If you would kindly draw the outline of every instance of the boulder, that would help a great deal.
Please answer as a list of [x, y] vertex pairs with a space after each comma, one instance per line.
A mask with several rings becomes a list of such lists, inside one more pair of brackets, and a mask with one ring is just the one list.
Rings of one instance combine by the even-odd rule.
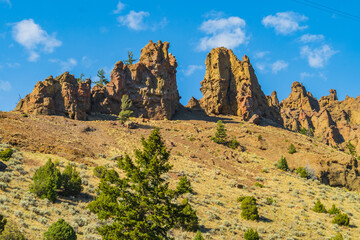
[[123, 95], [128, 95], [132, 103], [132, 109], [135, 117], [142, 117], [152, 119], [171, 119], [178, 107], [180, 98], [177, 87], [176, 74], [177, 63], [175, 57], [170, 53], [168, 53], [169, 43], [159, 41], [156, 43], [150, 41], [141, 51], [140, 59], [138, 63], [130, 65], [126, 65], [121, 61], [117, 62], [111, 74], [111, 81], [105, 86], [97, 86], [92, 89], [92, 112], [97, 112], [109, 114], [114, 114], [118, 115], [121, 110], [121, 99]]
[[87, 80], [84, 82], [78, 82], [73, 75], [69, 74], [69, 72], [66, 72], [55, 78], [51, 76], [43, 81], [39, 81], [35, 86], [34, 90], [23, 99], [20, 100], [15, 109], [16, 111], [20, 111], [24, 113], [31, 114], [58, 115], [66, 116], [73, 119], [80, 120], [87, 120], [87, 114], [91, 108], [90, 104], [91, 80]]
[[204, 80], [201, 83], [201, 91], [204, 95], [200, 100], [200, 105], [207, 113], [216, 114], [227, 114], [240, 116], [247, 121], [255, 114], [263, 118], [266, 118], [278, 123], [282, 122], [279, 111], [274, 107], [270, 106], [267, 98], [262, 91], [249, 58], [245, 55], [241, 61], [235, 56], [232, 50], [223, 47], [214, 49], [207, 55], [206, 62], [206, 71]]

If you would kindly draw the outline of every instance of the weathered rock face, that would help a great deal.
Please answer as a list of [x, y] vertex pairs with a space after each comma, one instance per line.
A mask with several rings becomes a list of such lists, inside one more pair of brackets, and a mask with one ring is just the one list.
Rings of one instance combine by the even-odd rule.
[[168, 53], [169, 46], [169, 42], [163, 42], [154, 43], [151, 41], [142, 49], [139, 62], [131, 65], [126, 65], [120, 61], [116, 63], [111, 75], [111, 82], [104, 86], [96, 86], [92, 91], [92, 112], [99, 112], [104, 113], [119, 114], [121, 107], [121, 99], [123, 95], [128, 95], [133, 104], [132, 108], [135, 116], [140, 116], [153, 119], [171, 119], [175, 112], [179, 104], [179, 94], [177, 89], [176, 74], [177, 63], [175, 57], [170, 53]]
[[205, 63], [206, 65], [206, 72], [204, 80], [201, 83], [201, 91], [204, 97], [200, 99], [200, 104], [208, 113], [217, 114], [228, 114], [241, 116], [245, 120], [249, 120], [255, 113], [261, 117], [269, 119], [276, 122], [281, 123], [281, 118], [277, 109], [269, 105], [267, 98], [262, 91], [257, 79], [255, 72], [247, 56], [243, 56], [243, 61], [238, 60], [238, 59], [231, 50], [222, 47], [220, 48], [212, 49], [208, 55]]
[[76, 78], [67, 72], [66, 72], [55, 78], [55, 79], [51, 76], [46, 79], [42, 82], [39, 81], [35, 86], [34, 90], [18, 103], [15, 110], [31, 114], [60, 115], [67, 116], [73, 119], [82, 120], [87, 120], [87, 114], [90, 110], [90, 99], [91, 83], [90, 79], [85, 82], [78, 82]]
[[186, 104], [186, 108], [187, 108], [194, 111], [199, 111], [203, 110], [200, 105], [199, 101], [196, 98], [192, 97], [191, 97], [190, 101], [189, 99], [187, 106]]

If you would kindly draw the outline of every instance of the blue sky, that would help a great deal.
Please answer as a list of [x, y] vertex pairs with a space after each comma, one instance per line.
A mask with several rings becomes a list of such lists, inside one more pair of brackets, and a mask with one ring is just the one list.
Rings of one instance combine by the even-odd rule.
[[[232, 48], [240, 60], [244, 54], [249, 56], [265, 94], [270, 94], [273, 90], [277, 90], [280, 100], [288, 97], [292, 81], [300, 81], [318, 98], [327, 94], [330, 88], [336, 89], [341, 100], [347, 95], [354, 97], [358, 96], [360, 68], [360, 22], [355, 21], [290, 0], [260, 1], [217, 1], [124, 1], [82, 1], [50, 1], [0, 0], [0, 110], [7, 111], [14, 109], [19, 98], [31, 92], [36, 82], [41, 81], [50, 75], [56, 76], [67, 70], [77, 76], [83, 73], [94, 80], [97, 70], [103, 68], [109, 76], [116, 61], [126, 59], [128, 50], [133, 51], [135, 58], [139, 57], [141, 48], [151, 40], [170, 41], [170, 51], [176, 56], [178, 63], [177, 81], [182, 103], [186, 104], [191, 96], [201, 99], [200, 82], [204, 79], [206, 54], [214, 47], [221, 46]], [[360, 2], [353, 1], [313, 0], [318, 3], [353, 14], [359, 14]]]

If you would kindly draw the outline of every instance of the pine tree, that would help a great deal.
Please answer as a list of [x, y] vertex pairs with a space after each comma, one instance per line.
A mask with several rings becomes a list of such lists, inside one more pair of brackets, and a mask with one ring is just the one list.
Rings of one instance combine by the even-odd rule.
[[0, 214], [0, 236], [3, 231], [4, 231], [6, 223], [7, 223], [7, 220], [3, 217], [4, 216]]
[[62, 194], [66, 196], [76, 196], [80, 194], [82, 190], [82, 182], [78, 172], [76, 171], [76, 167], [71, 165], [70, 162], [65, 168], [61, 176], [63, 190]]
[[226, 130], [225, 126], [221, 120], [217, 121], [217, 126], [215, 136], [211, 138], [214, 142], [221, 144], [225, 144], [226, 143], [227, 133], [226, 135]]
[[196, 231], [198, 228], [198, 218], [195, 211], [191, 206], [186, 198], [181, 201], [182, 194], [189, 192], [190, 188], [187, 180], [181, 180], [181, 185], [175, 190], [169, 189], [169, 183], [165, 180], [164, 175], [170, 171], [172, 167], [169, 163], [170, 152], [167, 150], [161, 137], [158, 128], [155, 128], [147, 140], [142, 137], [142, 150], [134, 150], [135, 162], [126, 154], [123, 158], [119, 159], [118, 164], [119, 169], [123, 171], [126, 177], [120, 178], [115, 170], [108, 170], [105, 177], [101, 179], [98, 189], [99, 194], [95, 201], [91, 202], [88, 206], [90, 212], [97, 213], [99, 220], [107, 220], [111, 219], [112, 221], [98, 228], [98, 232], [105, 240], [116, 239], [150, 239], [154, 240], [169, 239], [168, 230], [175, 228], [181, 228], [187, 231]]
[[319, 201], [317, 201], [312, 209], [314, 212], [321, 213], [325, 213], [327, 212], [324, 205], [321, 203], [320, 199], [317, 200]]
[[99, 80], [98, 81], [94, 81], [95, 84], [103, 86], [104, 85], [110, 82], [108, 81], [110, 80], [106, 79], [105, 75], [105, 71], [103, 69], [99, 69], [101, 70], [98, 70], [97, 75], [99, 78]]
[[277, 163], [277, 168], [285, 171], [288, 170], [289, 170], [287, 162], [285, 157], [281, 156], [281, 158]]
[[201, 232], [199, 231], [198, 230], [193, 240], [205, 240], [204, 237], [203, 237]]
[[61, 176], [60, 172], [56, 167], [53, 162], [49, 159], [46, 164], [38, 169], [35, 173], [33, 177], [33, 183], [30, 188], [30, 192], [35, 193], [38, 197], [43, 198], [41, 199], [46, 198], [53, 202], [55, 202], [57, 197], [57, 191], [55, 191], [61, 187]]
[[134, 59], [133, 56], [133, 52], [132, 51], [128, 51], [128, 59], [123, 61], [125, 64], [126, 65], [130, 65], [134, 63], [132, 62], [134, 62], [138, 59]]
[[260, 239], [257, 231], [252, 229], [253, 228], [251, 228], [247, 230], [244, 235], [244, 239], [247, 240], [258, 240]]
[[134, 112], [130, 110], [130, 108], [132, 105], [132, 103], [128, 96], [129, 95], [123, 95], [121, 101], [121, 112], [119, 113], [119, 117], [120, 121], [122, 124], [126, 122], [132, 114]]

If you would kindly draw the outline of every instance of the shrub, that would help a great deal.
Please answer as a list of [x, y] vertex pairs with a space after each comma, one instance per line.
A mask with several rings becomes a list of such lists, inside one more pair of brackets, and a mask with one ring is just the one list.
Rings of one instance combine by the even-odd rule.
[[349, 226], [350, 220], [348, 215], [344, 213], [342, 214], [340, 213], [336, 215], [333, 220], [332, 223], [337, 224], [341, 226]]
[[254, 182], [256, 183], [254, 185], [258, 187], [263, 188], [264, 186], [264, 185], [258, 182]]
[[5, 226], [7, 222], [7, 220], [3, 217], [4, 216], [0, 214], [0, 235], [4, 230]]
[[288, 170], [289, 170], [287, 162], [285, 157], [281, 156], [281, 158], [277, 163], [277, 168], [285, 171]]
[[199, 231], [198, 230], [193, 240], [204, 240], [204, 237], [203, 237], [201, 232]]
[[61, 219], [58, 220], [58, 221], [52, 224], [44, 234], [44, 240], [76, 240], [77, 238], [76, 234], [74, 230], [65, 220]]
[[18, 228], [16, 224], [12, 222], [7, 224], [6, 224], [4, 229], [0, 236], [0, 240], [26, 240], [25, 236], [22, 233]]
[[335, 236], [330, 239], [331, 240], [344, 240], [344, 239], [341, 233], [337, 233]]
[[272, 205], [275, 201], [273, 198], [267, 197], [265, 201], [266, 204], [268, 205]]
[[63, 195], [68, 196], [76, 196], [80, 194], [82, 190], [82, 182], [78, 172], [76, 171], [76, 167], [71, 165], [72, 164], [68, 164], [65, 168], [61, 176], [62, 183], [63, 189]]
[[107, 171], [108, 171], [106, 167], [102, 166], [98, 166], [94, 168], [93, 173], [95, 177], [101, 178], [105, 177]]
[[255, 198], [251, 196], [252, 197], [245, 197], [241, 202], [241, 208], [242, 212], [241, 213], [241, 217], [247, 220], [258, 220], [259, 218], [258, 211]]
[[349, 151], [351, 155], [355, 156], [357, 154], [356, 151], [355, 146], [349, 141], [348, 140], [347, 146], [346, 146]]
[[321, 213], [325, 213], [327, 212], [324, 205], [321, 203], [320, 199], [317, 200], [319, 201], [317, 201], [312, 209], [314, 212]]
[[302, 167], [300, 167], [296, 170], [296, 174], [297, 172], [300, 176], [300, 177], [304, 178], [308, 178], [309, 176], [308, 172], [307, 172], [306, 168]]
[[129, 95], [123, 95], [121, 101], [121, 110], [119, 114], [119, 119], [122, 124], [126, 122], [130, 117], [132, 115], [133, 111], [130, 110], [132, 103], [128, 96]]
[[259, 142], [260, 141], [263, 139], [261, 134], [259, 134], [257, 138]]
[[227, 146], [233, 149], [235, 149], [240, 146], [240, 143], [235, 139], [231, 140], [231, 141], [227, 143]]
[[327, 211], [328, 213], [333, 215], [338, 214], [340, 213], [340, 209], [336, 208], [334, 203], [331, 208]]
[[292, 143], [289, 147], [288, 152], [290, 154], [294, 154], [296, 151], [296, 149], [294, 145]]
[[260, 239], [257, 231], [252, 229], [253, 228], [251, 228], [247, 230], [244, 235], [244, 239], [247, 240], [258, 240]]
[[13, 151], [11, 148], [6, 148], [5, 150], [1, 151], [0, 152], [0, 159], [4, 161], [7, 161], [12, 157]]
[[60, 172], [55, 166], [53, 162], [49, 159], [46, 164], [38, 169], [35, 173], [33, 177], [33, 183], [30, 188], [30, 192], [34, 193], [35, 194], [39, 197], [43, 199], [46, 198], [53, 202], [55, 202], [57, 197], [57, 192], [55, 191], [61, 187], [61, 176]]
[[215, 136], [211, 138], [214, 142], [221, 144], [225, 144], [227, 136], [225, 126], [221, 120], [220, 120], [218, 121], [217, 122], [217, 126]]

